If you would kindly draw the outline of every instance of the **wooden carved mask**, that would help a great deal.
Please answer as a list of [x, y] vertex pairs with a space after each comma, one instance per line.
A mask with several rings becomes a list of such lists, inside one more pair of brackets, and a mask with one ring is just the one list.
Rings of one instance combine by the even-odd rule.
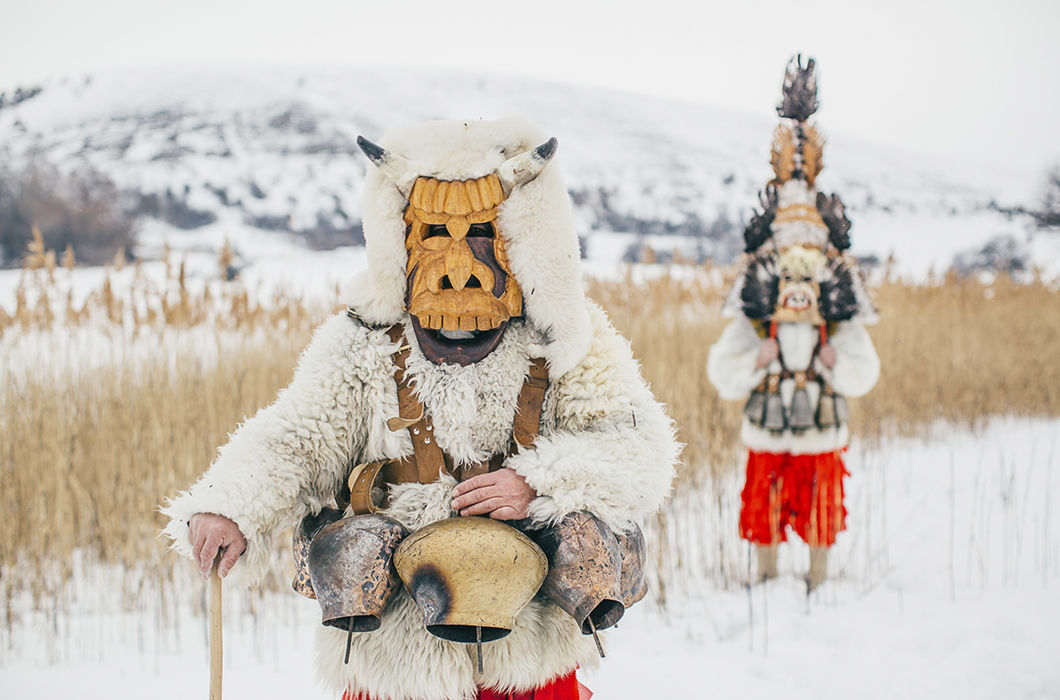
[[779, 275], [777, 302], [773, 320], [777, 322], [804, 322], [819, 325], [823, 322], [818, 305], [820, 290], [819, 276], [827, 263], [827, 257], [817, 249], [798, 246], [794, 246], [782, 252], [778, 259]]
[[462, 181], [447, 181], [419, 176], [413, 183], [405, 213], [407, 263], [406, 305], [422, 351], [433, 362], [465, 365], [479, 361], [495, 349], [509, 320], [522, 314], [522, 292], [510, 269], [503, 237], [496, 227], [497, 208], [506, 198], [501, 182], [495, 173], [480, 178]]

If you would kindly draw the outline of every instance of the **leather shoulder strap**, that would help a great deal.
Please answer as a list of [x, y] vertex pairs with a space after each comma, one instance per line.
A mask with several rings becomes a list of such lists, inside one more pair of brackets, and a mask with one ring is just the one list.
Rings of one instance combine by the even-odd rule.
[[399, 416], [388, 420], [389, 430], [396, 432], [407, 427], [413, 445], [416, 467], [420, 483], [431, 483], [437, 480], [440, 471], [446, 469], [446, 462], [444, 454], [434, 438], [433, 423], [426, 413], [423, 405], [415, 395], [406, 375], [406, 363], [411, 345], [405, 343], [403, 327], [398, 323], [388, 330], [389, 337], [399, 346], [393, 357], [397, 387]]
[[[438, 445], [434, 437], [432, 421], [426, 414], [423, 404], [417, 399], [405, 373], [410, 346], [405, 342], [403, 327], [398, 324], [387, 330], [391, 340], [399, 346], [393, 357], [397, 387], [399, 415], [388, 420], [388, 426], [391, 431], [408, 430], [413, 444], [416, 479], [421, 483], [431, 483], [437, 480], [440, 471], [445, 470], [460, 480], [501, 468], [507, 455], [500, 453], [481, 463], [467, 466], [456, 473], [449, 458]], [[533, 358], [529, 367], [527, 376], [520, 390], [512, 429], [513, 445], [530, 446], [539, 433], [542, 407], [549, 381], [547, 364], [543, 358]], [[390, 467], [397, 470], [390, 478], [396, 483], [412, 480], [410, 460], [404, 459]]]
[[513, 424], [513, 437], [516, 443], [520, 446], [526, 447], [532, 444], [539, 432], [541, 414], [545, 393], [549, 385], [549, 377], [547, 365], [543, 358], [533, 358], [531, 362], [526, 379], [519, 393], [515, 418]]

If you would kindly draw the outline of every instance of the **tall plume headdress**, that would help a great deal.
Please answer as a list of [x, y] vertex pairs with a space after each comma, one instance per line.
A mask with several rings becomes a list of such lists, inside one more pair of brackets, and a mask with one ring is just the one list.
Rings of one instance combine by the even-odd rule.
[[[822, 270], [822, 292], [835, 300], [839, 295], [845, 303], [826, 303], [821, 308], [830, 312], [831, 320], [847, 320], [856, 316], [863, 322], [875, 322], [875, 313], [856, 265], [845, 253], [850, 247], [850, 221], [838, 195], [819, 192], [816, 187], [817, 179], [823, 169], [823, 151], [825, 140], [811, 119], [819, 108], [815, 60], [809, 57], [804, 64], [800, 54], [788, 62], [783, 80], [781, 100], [776, 108], [780, 121], [774, 132], [770, 160], [774, 176], [759, 194], [760, 209], [754, 209], [744, 232], [746, 267], [728, 296], [723, 311], [727, 317], [742, 314], [762, 319], [763, 310], [772, 306], [763, 296], [775, 292], [776, 286], [769, 276], [778, 273], [777, 256], [794, 246], [818, 249], [827, 256], [827, 270]], [[836, 292], [835, 284], [850, 290]], [[856, 297], [856, 310], [848, 301]]]

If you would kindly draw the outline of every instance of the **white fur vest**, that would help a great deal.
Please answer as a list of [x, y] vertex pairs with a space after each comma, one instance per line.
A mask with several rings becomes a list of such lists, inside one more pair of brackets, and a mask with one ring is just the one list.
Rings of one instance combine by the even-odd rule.
[[[853, 397], [864, 395], [875, 385], [879, 375], [879, 360], [864, 325], [856, 322], [842, 322], [828, 340], [836, 352], [836, 363], [831, 369], [826, 367], [813, 355], [818, 338], [818, 329], [810, 324], [780, 324], [777, 338], [786, 369], [805, 370], [811, 367], [842, 396]], [[710, 351], [707, 366], [708, 377], [723, 399], [734, 400], [745, 399], [770, 371], [779, 371], [780, 365], [775, 360], [772, 367], [755, 368], [762, 341], [751, 322], [746, 317], [739, 317], [730, 323]], [[745, 444], [753, 450], [775, 453], [816, 454], [844, 447], [850, 438], [847, 424], [825, 429], [809, 429], [796, 434], [790, 430], [774, 433], [753, 424], [745, 416], [741, 430], [741, 436]], [[795, 386], [794, 379], [784, 379], [779, 388], [786, 408], [790, 408]], [[811, 405], [816, 406], [820, 389], [816, 382], [809, 382], [807, 388]]]
[[[190, 557], [187, 522], [197, 512], [219, 513], [237, 522], [249, 545], [229, 578], [253, 585], [266, 573], [273, 536], [328, 503], [353, 463], [409, 455], [413, 450], [407, 431], [391, 432], [385, 422], [398, 413], [391, 355], [396, 348], [385, 333], [342, 314], [324, 322], [303, 354], [292, 383], [279, 394], [275, 402], [241, 425], [201, 479], [163, 508], [171, 519], [165, 530], [175, 550]], [[505, 461], [539, 494], [529, 508], [536, 523], [555, 523], [574, 510], [587, 510], [617, 531], [657, 510], [668, 493], [679, 451], [671, 422], [642, 379], [627, 342], [612, 327], [601, 309], [588, 303], [593, 334], [589, 352], [562, 376], [552, 376], [542, 412], [541, 433], [532, 449], [519, 451]], [[577, 667], [595, 665], [597, 655], [591, 639], [582, 635], [575, 622], [545, 598], [536, 598], [520, 614], [510, 636], [483, 646], [484, 674], [478, 676], [472, 647], [441, 640], [426, 632], [420, 611], [403, 590], [386, 610], [380, 630], [355, 634], [349, 665], [342, 664], [346, 632], [321, 626], [317, 639], [321, 678], [338, 693], [348, 686], [382, 700], [451, 700], [474, 697], [478, 685], [505, 691], [525, 691]], [[516, 402], [533, 350], [543, 341], [524, 323], [512, 322], [497, 350], [478, 363], [464, 367], [432, 364], [422, 356], [414, 339], [407, 366], [418, 396], [432, 416], [438, 443], [458, 464], [478, 461], [507, 448]], [[450, 507], [451, 477], [434, 483], [395, 486], [387, 513], [413, 530], [454, 514]]]

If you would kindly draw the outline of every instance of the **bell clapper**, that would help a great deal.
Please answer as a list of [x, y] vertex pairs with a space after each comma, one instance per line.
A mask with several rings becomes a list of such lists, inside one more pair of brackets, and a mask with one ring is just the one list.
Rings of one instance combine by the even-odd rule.
[[477, 654], [478, 672], [481, 676], [483, 672], [482, 638], [482, 631], [480, 626], [476, 626], [476, 646]]
[[349, 624], [347, 632], [347, 636], [344, 660], [344, 664], [348, 664], [350, 656], [352, 640], [353, 630], [354, 625], [351, 617]]
[[594, 623], [591, 616], [587, 618], [587, 622], [589, 626], [598, 650], [598, 652], [601, 658], [605, 658], [605, 654]]

